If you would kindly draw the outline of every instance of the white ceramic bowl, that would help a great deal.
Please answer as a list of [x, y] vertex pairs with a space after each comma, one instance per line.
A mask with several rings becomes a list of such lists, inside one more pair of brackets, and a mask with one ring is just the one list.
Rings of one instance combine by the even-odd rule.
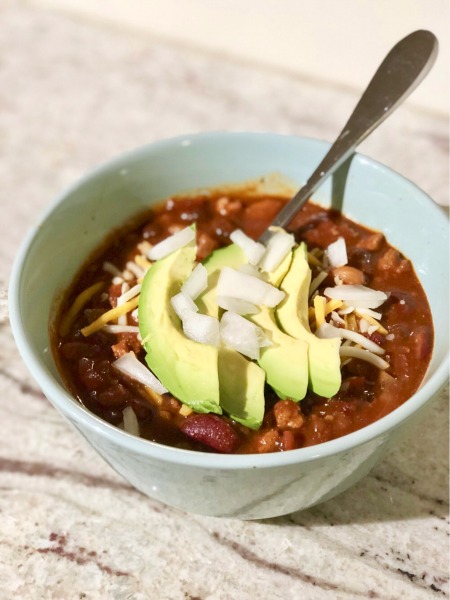
[[134, 437], [108, 424], [86, 410], [65, 390], [49, 349], [48, 326], [56, 298], [69, 284], [83, 261], [111, 229], [118, 226], [131, 215], [172, 194], [199, 188], [239, 182], [277, 172], [301, 186], [328, 149], [328, 144], [316, 140], [260, 133], [209, 133], [182, 137], [152, 144], [115, 159], [91, 173], [57, 199], [26, 238], [16, 259], [10, 286], [10, 316], [15, 339], [26, 364], [49, 400], [80, 432], [109, 464], [136, 488], [155, 499], [194, 513], [250, 519], [277, 516], [308, 507], [330, 498], [347, 488], [368, 473], [396, 432], [434, 396], [446, 382], [448, 365], [448, 239], [447, 218], [441, 209], [416, 186], [384, 166], [362, 155], [354, 155], [348, 170], [342, 169], [318, 191], [314, 201], [330, 207], [332, 194], [337, 191], [347, 216], [370, 227], [384, 231], [390, 241], [412, 260], [429, 299], [435, 323], [435, 344], [430, 366], [420, 390], [398, 409], [370, 426], [336, 440], [312, 447], [267, 455], [219, 455], [171, 448]]

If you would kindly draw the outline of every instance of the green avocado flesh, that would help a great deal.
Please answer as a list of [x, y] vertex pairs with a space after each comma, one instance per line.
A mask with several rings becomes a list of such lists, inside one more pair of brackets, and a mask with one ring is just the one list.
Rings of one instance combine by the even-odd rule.
[[[230, 415], [236, 421], [252, 429], [257, 429], [261, 426], [264, 415], [265, 405], [264, 389], [265, 381], [265, 373], [258, 365], [246, 358], [234, 349], [222, 345], [219, 349], [218, 356], [218, 363], [220, 398], [220, 403], [224, 411]], [[208, 273], [208, 287], [197, 300], [199, 311], [218, 318], [221, 310], [216, 303], [216, 288], [221, 269], [226, 266], [233, 268], [237, 268], [246, 262], [245, 255], [239, 247], [233, 244], [213, 252], [203, 263]]]
[[[258, 314], [249, 316], [249, 320], [263, 329], [266, 335], [272, 342], [272, 347], [262, 348], [258, 364], [265, 374], [267, 382], [281, 398], [291, 398], [295, 400], [301, 400], [306, 395], [308, 380], [307, 344], [303, 341], [295, 339], [280, 330], [275, 318], [274, 310], [261, 306]], [[245, 255], [237, 245], [233, 244], [222, 249], [215, 251], [204, 263], [209, 273], [218, 273], [222, 267], [227, 266], [237, 269], [247, 262]], [[273, 273], [267, 274], [267, 280], [273, 285], [278, 286], [289, 268], [291, 260], [291, 252]], [[205, 305], [215, 304], [213, 289], [208, 287], [202, 299]], [[218, 275], [213, 283], [217, 284]]]
[[307, 259], [307, 246], [303, 243], [293, 251], [291, 267], [281, 282], [280, 289], [286, 293], [284, 300], [276, 307], [276, 317], [284, 332], [299, 340], [305, 341], [308, 345], [308, 355], [309, 387], [314, 393], [327, 398], [334, 396], [340, 388], [341, 382], [341, 376], [339, 350], [340, 342], [339, 338], [327, 339], [320, 339], [309, 331], [308, 312], [308, 298], [311, 274]]
[[[266, 280], [286, 293], [286, 297], [275, 310], [261, 305], [259, 313], [248, 317], [251, 322], [260, 327], [271, 342], [270, 346], [261, 348], [257, 364], [230, 347], [222, 345], [218, 348], [190, 340], [184, 334], [181, 321], [173, 309], [170, 300], [178, 293], [195, 266], [196, 246], [194, 241], [153, 264], [144, 278], [139, 304], [139, 328], [149, 367], [169, 391], [182, 402], [197, 412], [227, 413], [231, 418], [252, 429], [258, 429], [263, 422], [265, 406], [264, 387], [266, 381], [281, 398], [290, 398], [298, 402], [305, 397], [308, 387], [320, 396], [331, 397], [338, 391], [341, 381], [339, 354], [339, 339], [322, 340], [310, 332], [308, 322], [308, 295], [311, 276], [304, 243], [289, 253], [275, 271], [264, 275]], [[226, 266], [237, 269], [247, 262], [244, 252], [235, 243], [212, 253], [203, 263], [208, 273], [208, 288], [195, 300], [200, 312], [219, 319], [222, 312], [216, 301], [216, 290], [221, 268]]]
[[218, 349], [211, 345], [202, 344], [188, 339], [183, 332], [181, 321], [172, 308], [170, 299], [179, 292], [182, 285], [191, 273], [195, 264], [196, 252], [196, 243], [192, 242], [154, 263], [145, 276], [142, 286], [138, 312], [140, 333], [146, 353], [146, 361], [149, 367], [169, 391], [182, 402], [197, 412], [210, 412], [221, 414], [218, 367]]

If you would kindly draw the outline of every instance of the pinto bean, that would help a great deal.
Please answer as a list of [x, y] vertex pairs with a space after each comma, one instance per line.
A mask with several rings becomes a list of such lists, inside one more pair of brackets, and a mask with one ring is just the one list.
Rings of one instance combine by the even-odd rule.
[[362, 271], [354, 267], [347, 265], [333, 268], [332, 271], [333, 276], [337, 275], [344, 284], [357, 285], [363, 285], [366, 281], [366, 277]]

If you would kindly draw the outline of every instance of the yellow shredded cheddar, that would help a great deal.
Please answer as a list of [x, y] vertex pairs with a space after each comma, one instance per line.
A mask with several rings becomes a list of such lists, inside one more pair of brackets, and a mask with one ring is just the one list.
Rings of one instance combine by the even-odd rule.
[[140, 296], [136, 296], [127, 302], [110, 310], [106, 312], [93, 322], [89, 325], [81, 329], [81, 333], [86, 337], [98, 331], [105, 325], [109, 322], [117, 318], [122, 315], [126, 314], [138, 306]]
[[161, 395], [147, 386], [145, 386], [145, 391], [149, 397], [149, 401], [150, 401], [158, 406], [161, 406], [163, 402], [163, 399]]
[[343, 300], [333, 299], [326, 303], [325, 310], [325, 315], [331, 314], [330, 313], [343, 305]]
[[314, 299], [314, 308], [315, 312], [316, 330], [325, 322], [325, 310], [326, 300], [323, 296], [317, 295]]
[[179, 412], [182, 416], [186, 416], [190, 415], [193, 411], [191, 408], [184, 404], [183, 403], [179, 411]]
[[89, 300], [105, 286], [104, 282], [99, 282], [92, 285], [81, 292], [76, 298], [62, 320], [60, 324], [59, 332], [62, 337], [68, 334], [78, 314]]
[[138, 255], [134, 259], [136, 264], [140, 267], [145, 270], [148, 270], [152, 265], [152, 263], [143, 256], [142, 255]]
[[378, 331], [384, 335], [388, 335], [388, 332], [376, 319], [369, 315], [362, 313], [361, 313], [357, 310], [354, 311], [358, 314], [358, 316], [364, 319], [370, 323], [371, 325], [376, 326], [378, 327]]

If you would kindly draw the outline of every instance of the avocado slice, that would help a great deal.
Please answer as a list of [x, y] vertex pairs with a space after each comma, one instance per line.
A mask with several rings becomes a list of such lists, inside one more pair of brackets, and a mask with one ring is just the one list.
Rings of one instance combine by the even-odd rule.
[[[276, 320], [274, 309], [261, 306], [260, 312], [249, 317], [254, 323], [261, 327], [272, 342], [272, 346], [261, 349], [261, 354], [258, 363], [265, 371], [267, 382], [281, 398], [290, 398], [296, 401], [302, 400], [306, 395], [308, 383], [308, 359], [307, 352], [308, 346], [305, 341], [292, 337], [280, 329]], [[292, 252], [290, 252], [275, 271], [266, 274], [269, 283], [278, 287], [289, 269], [292, 258]]]
[[180, 320], [171, 306], [170, 299], [179, 292], [182, 285], [192, 271], [195, 264], [196, 246], [193, 241], [154, 263], [145, 275], [142, 285], [138, 311], [140, 333], [146, 353], [146, 361], [149, 367], [172, 394], [182, 402], [197, 412], [213, 412], [221, 415], [218, 367], [218, 349], [211, 345], [202, 344], [188, 339], [184, 334]]
[[[263, 421], [265, 406], [264, 388], [265, 380], [265, 373], [259, 366], [242, 355], [234, 349], [222, 345], [219, 349], [218, 356], [218, 363], [220, 398], [221, 407], [234, 420], [252, 429], [259, 429]], [[196, 301], [199, 311], [218, 318], [220, 310], [215, 299], [217, 283], [220, 273], [220, 269], [226, 266], [237, 268], [246, 261], [245, 255], [237, 245], [232, 245], [214, 251], [203, 263], [208, 273], [208, 287]]]
[[[307, 344], [302, 340], [295, 339], [282, 331], [277, 324], [274, 310], [261, 305], [259, 314], [249, 316], [251, 321], [263, 329], [267, 336], [272, 341], [273, 345], [262, 349], [258, 364], [265, 373], [266, 381], [282, 399], [288, 397], [300, 401], [306, 395], [308, 379]], [[212, 305], [218, 308], [215, 303], [214, 296], [220, 269], [225, 266], [237, 269], [247, 262], [244, 252], [235, 243], [215, 251], [205, 260], [204, 264], [210, 274], [208, 288], [197, 302], [198, 305], [208, 307]], [[289, 253], [274, 272], [265, 274], [266, 280], [273, 285], [278, 286], [289, 269], [293, 253]], [[225, 373], [219, 373], [220, 382], [228, 379]], [[257, 366], [246, 359], [250, 365]], [[213, 316], [217, 316], [218, 312], [213, 312]], [[222, 406], [226, 409], [221, 397]]]
[[315, 393], [326, 398], [334, 396], [340, 388], [341, 382], [341, 375], [339, 351], [340, 343], [339, 338], [327, 339], [319, 339], [309, 330], [308, 309], [308, 298], [311, 274], [307, 259], [307, 248], [303, 242], [293, 252], [292, 262], [289, 270], [281, 282], [280, 289], [286, 292], [286, 296], [276, 309], [276, 317], [282, 328], [286, 333], [293, 337], [308, 342], [309, 387]]

